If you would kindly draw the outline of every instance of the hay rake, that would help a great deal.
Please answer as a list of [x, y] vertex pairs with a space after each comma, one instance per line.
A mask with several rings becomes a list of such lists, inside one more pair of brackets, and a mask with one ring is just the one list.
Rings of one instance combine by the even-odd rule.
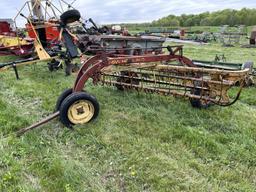
[[[76, 92], [82, 91], [88, 78], [92, 78], [94, 83], [96, 84], [100, 82], [104, 85], [110, 85], [115, 86], [120, 90], [128, 90], [133, 89], [139, 91], [143, 91], [153, 93], [157, 93], [165, 95], [183, 96], [188, 97], [193, 101], [198, 100], [198, 103], [202, 101], [219, 105], [226, 106], [233, 104], [235, 102], [230, 100], [228, 92], [231, 87], [237, 84], [243, 84], [244, 79], [248, 74], [248, 70], [232, 71], [200, 68], [196, 67], [191, 60], [183, 56], [182, 46], [169, 46], [168, 48], [170, 55], [156, 55], [132, 56], [109, 54], [98, 55], [85, 62], [79, 73], [73, 90]], [[197, 107], [202, 107], [202, 105], [198, 105]], [[240, 91], [236, 94], [239, 95]]]
[[[202, 108], [208, 107], [212, 104], [223, 106], [228, 106], [233, 104], [238, 100], [243, 87], [243, 83], [249, 74], [249, 69], [233, 71], [212, 69], [200, 68], [196, 67], [191, 60], [183, 55], [183, 46], [168, 46], [169, 54], [156, 54], [132, 56], [103, 52], [89, 59], [86, 57], [81, 57], [82, 66], [77, 76], [76, 80], [72, 89], [65, 90], [58, 99], [56, 106], [56, 113], [45, 120], [20, 131], [19, 134], [23, 133], [45, 123], [54, 118], [60, 116], [60, 120], [65, 126], [70, 127], [74, 125], [88, 123], [97, 117], [99, 113], [99, 104], [96, 98], [85, 92], [86, 88], [86, 82], [91, 78], [94, 84], [98, 84], [114, 86], [120, 90], [130, 90], [143, 91], [147, 93], [156, 93], [168, 96], [171, 95], [185, 97], [189, 98], [193, 107]], [[241, 86], [237, 93], [236, 97], [232, 100], [229, 96], [229, 90], [238, 83]]]

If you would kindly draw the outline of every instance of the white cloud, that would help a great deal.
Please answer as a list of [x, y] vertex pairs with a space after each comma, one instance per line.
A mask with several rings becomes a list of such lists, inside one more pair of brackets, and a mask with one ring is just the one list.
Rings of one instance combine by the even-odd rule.
[[[237, 0], [213, 0], [182, 0], [184, 1], [176, 0], [77, 0], [74, 5], [82, 14], [84, 18], [92, 18], [98, 23], [109, 23], [132, 22], [142, 22], [155, 20], [167, 15], [172, 14], [178, 15], [185, 14], [194, 14], [207, 11], [214, 11], [227, 8], [238, 9], [245, 7], [252, 8], [256, 8], [256, 0], [243, 0], [245, 1]], [[5, 1], [1, 0], [0, 5], [0, 17], [5, 18], [9, 17], [13, 18], [17, 12], [17, 11], [25, 1], [18, 0], [13, 0]], [[17, 21], [23, 24], [22, 17]], [[68, 2], [72, 2], [74, 0], [65, 0]], [[59, 0], [53, 0], [57, 2]], [[59, 6], [58, 2], [56, 6]]]
[[109, 1], [105, 0], [97, 1], [97, 3], [92, 0], [87, 1], [85, 0], [77, 0], [76, 5], [80, 5], [77, 7], [81, 7], [80, 11], [87, 17], [93, 17], [97, 22], [106, 23], [129, 22], [140, 22], [156, 20], [157, 19], [170, 14], [180, 15], [185, 13], [186, 14], [199, 13], [207, 11], [214, 11], [222, 9], [230, 8], [235, 9], [240, 9], [244, 7], [252, 8], [256, 8], [256, 1], [252, 0], [225, 0], [227, 1], [219, 0], [182, 0], [184, 1], [176, 0], [137, 0], [115, 0]]

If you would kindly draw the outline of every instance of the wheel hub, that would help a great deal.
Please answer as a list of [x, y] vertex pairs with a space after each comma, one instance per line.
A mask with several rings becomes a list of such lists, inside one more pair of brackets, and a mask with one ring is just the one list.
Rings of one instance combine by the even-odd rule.
[[68, 117], [70, 121], [74, 124], [84, 124], [89, 122], [93, 117], [95, 109], [94, 108], [93, 104], [89, 101], [81, 100], [83, 101], [78, 101], [71, 105], [68, 110]]

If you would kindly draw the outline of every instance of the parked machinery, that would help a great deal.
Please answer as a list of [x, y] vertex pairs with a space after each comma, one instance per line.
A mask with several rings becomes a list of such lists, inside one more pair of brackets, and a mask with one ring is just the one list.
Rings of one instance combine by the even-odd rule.
[[[103, 49], [107, 52], [115, 50], [117, 54], [127, 54], [132, 55], [141, 54], [139, 55], [150, 53], [156, 51], [161, 54], [162, 50], [160, 49], [155, 50], [154, 47], [162, 47], [164, 42], [165, 42], [165, 38], [150, 36], [134, 36], [130, 35], [128, 31], [123, 28], [114, 25], [112, 29], [106, 26], [100, 27], [97, 26], [94, 21], [90, 18], [87, 22], [82, 25], [83, 29], [81, 29], [77, 35], [78, 39], [78, 46], [82, 53], [88, 53], [95, 54]], [[86, 23], [90, 23], [94, 26], [91, 27], [87, 27]]]
[[[60, 116], [60, 121], [66, 126], [70, 128], [75, 125], [88, 123], [97, 118], [100, 108], [97, 99], [86, 91], [86, 86], [89, 79], [93, 80], [94, 85], [100, 84], [104, 85], [113, 86], [122, 91], [127, 90], [143, 91], [147, 93], [155, 93], [167, 96], [172, 96], [188, 97], [193, 107], [202, 108], [206, 108], [213, 104], [224, 106], [229, 106], [233, 104], [239, 99], [245, 80], [249, 74], [249, 69], [228, 71], [224, 70], [200, 68], [196, 67], [191, 60], [183, 56], [182, 46], [167, 47], [169, 54], [151, 54], [139, 56], [129, 56], [103, 52], [89, 59], [81, 57], [82, 65], [76, 79], [73, 88], [67, 89], [60, 95], [56, 104], [56, 112], [40, 122], [21, 130], [17, 133], [19, 136], [30, 130], [40, 126]], [[229, 96], [229, 92], [233, 86], [239, 84], [241, 86], [236, 95], [232, 100]]]
[[[16, 21], [19, 16], [25, 18], [27, 22], [26, 29], [30, 38], [21, 38], [15, 37], [3, 38], [2, 39], [0, 35], [0, 43], [3, 42], [13, 45], [11, 47], [12, 53], [14, 51], [23, 53], [23, 56], [27, 51], [30, 56], [28, 59], [24, 59], [16, 61], [9, 63], [4, 63], [0, 64], [0, 69], [1, 71], [9, 68], [15, 66], [15, 71], [17, 75], [17, 71], [16, 66], [20, 65], [37, 63], [35, 62], [40, 61], [50, 61], [47, 65], [50, 71], [59, 70], [57, 69], [62, 68], [62, 64], [61, 60], [64, 60], [66, 67], [66, 74], [68, 75], [75, 70], [79, 70], [78, 69], [77, 65], [72, 63], [72, 60], [77, 57], [79, 57], [79, 53], [75, 46], [73, 39], [76, 38], [72, 33], [70, 33], [66, 26], [70, 22], [77, 21], [81, 18], [80, 12], [74, 9], [71, 9], [65, 12], [59, 10], [51, 1], [45, 0], [31, 0], [26, 2], [16, 15], [14, 20], [16, 26]], [[68, 49], [62, 49], [62, 44], [65, 44], [66, 47], [71, 47]], [[64, 0], [60, 0], [60, 2], [64, 2], [70, 9], [71, 5], [67, 4]], [[68, 20], [66, 19], [71, 17], [75, 20]], [[29, 13], [26, 15], [23, 13]], [[15, 76], [18, 78], [18, 75]], [[57, 15], [61, 15], [61, 17]], [[1, 53], [1, 46], [0, 51]]]
[[[47, 51], [49, 54], [56, 55], [56, 52], [60, 56], [58, 59], [54, 58], [48, 63], [48, 67], [50, 71], [55, 71], [63, 67], [62, 63], [66, 64], [65, 65], [65, 71], [66, 75], [70, 75], [72, 72], [76, 72], [79, 68], [76, 63], [73, 63], [73, 59], [79, 57], [79, 53], [76, 48], [73, 40], [76, 38], [66, 27], [69, 23], [74, 21], [78, 21], [81, 17], [80, 12], [74, 9], [71, 9], [65, 12], [59, 10], [56, 6], [52, 1], [32, 0], [31, 4], [33, 8], [33, 14], [31, 18], [32, 20], [25, 25], [28, 31], [29, 36], [35, 38], [38, 36], [42, 45]], [[63, 43], [67, 47], [71, 47], [64, 52], [62, 50]], [[66, 1], [61, 0], [60, 3], [63, 2], [67, 5]], [[43, 11], [43, 2], [45, 2], [45, 7]], [[54, 16], [49, 17], [51, 11]], [[72, 20], [68, 20], [67, 17], [72, 17]], [[68, 8], [72, 6], [68, 4]], [[62, 16], [58, 16], [59, 13]], [[47, 20], [47, 14], [49, 18]]]
[[13, 55], [25, 57], [30, 56], [33, 52], [33, 39], [25, 38], [21, 35], [14, 31], [13, 30], [9, 22], [5, 21], [0, 21], [0, 55], [4, 56], [7, 55]]
[[87, 81], [92, 77], [94, 84], [101, 83], [104, 85], [110, 85], [115, 86], [120, 90], [131, 90], [144, 91], [148, 93], [156, 93], [168, 96], [171, 95], [188, 97], [193, 107], [202, 108], [208, 107], [212, 104], [227, 106], [234, 104], [238, 99], [242, 89], [239, 90], [235, 99], [231, 100], [228, 92], [232, 86], [239, 82], [242, 86], [249, 71], [248, 69], [237, 71], [227, 71], [214, 69], [196, 68], [192, 61], [182, 55], [182, 46], [173, 46], [168, 48], [169, 54], [134, 56], [122, 56], [103, 53], [94, 57], [89, 60], [85, 61], [79, 72], [73, 88], [69, 90], [69, 94], [60, 97], [57, 107], [58, 108], [61, 122], [68, 127], [73, 125], [86, 123], [97, 117], [99, 108], [96, 99], [87, 93], [83, 92]]
[[254, 27], [253, 28], [251, 32], [250, 39], [250, 45], [256, 45], [256, 26]]
[[[71, 128], [75, 125], [84, 124], [88, 123], [97, 118], [100, 108], [97, 99], [86, 91], [87, 82], [91, 79], [94, 85], [101, 84], [101, 85], [114, 86], [120, 91], [129, 90], [143, 91], [147, 93], [155, 93], [167, 96], [172, 96], [188, 97], [193, 107], [200, 108], [206, 108], [214, 104], [221, 106], [229, 106], [235, 103], [239, 99], [242, 89], [249, 74], [249, 69], [237, 70], [232, 70], [199, 68], [188, 58], [183, 55], [183, 46], [153, 47], [160, 50], [164, 48], [168, 49], [168, 54], [164, 54], [156, 51], [146, 54], [122, 54], [118, 53], [116, 48], [109, 49], [103, 46], [98, 46], [96, 55], [90, 58], [83, 55], [81, 57], [82, 66], [79, 71], [73, 87], [64, 91], [59, 97], [56, 104], [55, 112], [51, 115], [42, 121], [24, 129], [21, 130], [16, 134], [21, 135], [26, 132], [46, 123], [54, 118], [59, 117], [61, 122], [67, 127]], [[71, 22], [78, 19], [72, 14], [68, 14], [64, 13], [65, 17], [62, 15], [61, 19], [62, 23], [67, 24], [67, 20]], [[76, 46], [71, 43], [66, 42], [65, 44], [68, 52], [72, 54], [76, 54]], [[229, 94], [232, 87], [239, 84], [240, 88], [235, 97], [230, 98]], [[67, 32], [66, 25], [63, 25], [60, 34], [67, 35], [67, 39], [72, 41], [71, 35]], [[122, 48], [123, 51], [130, 50], [129, 48]], [[232, 89], [232, 95], [235, 93]]]
[[234, 28], [229, 27], [231, 26], [225, 25], [221, 27], [219, 36], [220, 42], [224, 45], [222, 46], [228, 47], [236, 45], [234, 44], [239, 44], [241, 40], [242, 36], [247, 36], [247, 34], [246, 27], [243, 25], [237, 26]]

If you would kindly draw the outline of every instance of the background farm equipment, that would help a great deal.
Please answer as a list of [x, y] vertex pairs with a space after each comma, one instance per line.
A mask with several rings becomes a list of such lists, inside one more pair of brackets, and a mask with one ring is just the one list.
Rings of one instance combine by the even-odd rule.
[[210, 42], [216, 42], [218, 37], [217, 37], [215, 33], [209, 32], [203, 32], [199, 34], [189, 34], [186, 39], [187, 40], [191, 40], [197, 42], [209, 43]]
[[[154, 50], [148, 48], [155, 47], [162, 47], [165, 40], [162, 38], [130, 37], [128, 33], [121, 35], [110, 35], [114, 31], [106, 26], [102, 27], [98, 27], [91, 18], [89, 21], [93, 26], [90, 28], [86, 28], [86, 25], [79, 21], [81, 17], [80, 12], [74, 9], [70, 9], [65, 12], [60, 11], [53, 3], [46, 0], [32, 0], [26, 2], [15, 18], [16, 22], [17, 17], [21, 16], [27, 20], [26, 29], [30, 38], [35, 40], [36, 45], [35, 49], [40, 60], [44, 60], [49, 59], [52, 55], [56, 56], [56, 54], [61, 52], [61, 45], [64, 45], [67, 49], [64, 55], [62, 51], [61, 58], [66, 61], [62, 62], [66, 65], [66, 74], [69, 75], [78, 68], [77, 65], [72, 63], [73, 59], [79, 56], [79, 53], [74, 42], [77, 37], [71, 33], [69, 24], [75, 22], [82, 24], [83, 34], [79, 34], [78, 37], [79, 42], [78, 46], [82, 52], [97, 53], [97, 49], [103, 47], [106, 49], [118, 49], [117, 53], [124, 54], [142, 54], [155, 51], [159, 53], [163, 50]], [[62, 65], [59, 60], [54, 60], [48, 63], [48, 67], [50, 71], [54, 71], [60, 69]], [[119, 50], [129, 48], [130, 52], [121, 51]], [[22, 39], [16, 39], [20, 46]], [[28, 12], [28, 15], [23, 14], [23, 12]], [[68, 4], [68, 8], [73, 7]], [[64, 0], [60, 1], [66, 4]]]
[[250, 74], [255, 74], [255, 72], [254, 63], [249, 61], [242, 64], [240, 63], [231, 63], [219, 61], [209, 61], [197, 60], [193, 60], [193, 62], [196, 66], [200, 67], [209, 68], [221, 69], [228, 70], [243, 70], [248, 68]]
[[162, 47], [164, 42], [165, 42], [165, 38], [150, 36], [131, 36], [128, 31], [123, 28], [114, 25], [112, 29], [106, 26], [98, 27], [91, 18], [86, 22], [90, 22], [93, 26], [88, 28], [86, 23], [81, 23], [82, 27], [77, 35], [78, 39], [78, 46], [82, 53], [87, 53], [96, 54], [103, 49], [107, 50], [111, 50], [116, 49], [116, 54], [124, 54], [133, 55], [138, 54], [140, 55], [150, 53], [154, 51], [161, 53], [162, 51], [161, 49], [155, 50], [149, 48], [154, 47]]
[[250, 45], [254, 45], [255, 47], [256, 43], [256, 27], [253, 27], [252, 32], [251, 30], [250, 39], [249, 37], [250, 41], [249, 39]]
[[[245, 86], [249, 86], [254, 85], [254, 78], [256, 75], [256, 68], [254, 68], [254, 63], [250, 61], [248, 61], [242, 64], [243, 63], [229, 63], [225, 61], [227, 60], [222, 61], [218, 60], [212, 61], [194, 60], [193, 59], [193, 63], [198, 67], [200, 67], [212, 69], [217, 69], [229, 71], [242, 70], [248, 69], [249, 75], [246, 77], [244, 82], [243, 82]], [[216, 57], [217, 58], [218, 58], [217, 54]], [[224, 58], [225, 60], [225, 57]]]
[[206, 43], [213, 41], [217, 41], [217, 37], [215, 33], [206, 31], [191, 31], [191, 29], [187, 28], [151, 28], [145, 31], [145, 35], [149, 34], [150, 35], [160, 36], [169, 38], [174, 39], [178, 39], [182, 40], [199, 42]]
[[249, 37], [248, 36], [249, 42], [249, 44], [242, 45], [242, 48], [255, 48], [256, 46], [256, 27], [255, 25], [252, 29], [252, 30]]
[[144, 31], [146, 32], [143, 34], [148, 35], [161, 36], [163, 37], [182, 39], [185, 37], [185, 29], [173, 28], [151, 28]]
[[[8, 20], [4, 21], [6, 20], [0, 20], [0, 35], [15, 36], [16, 36], [16, 32], [14, 32], [12, 28], [10, 23], [9, 23], [10, 21]], [[12, 23], [13, 21], [11, 19]]]
[[86, 33], [88, 35], [100, 35], [104, 34], [109, 35], [115, 35], [132, 36], [126, 28], [119, 25], [107, 26], [108, 25], [98, 26], [91, 17], [87, 20], [86, 20], [82, 23], [80, 22], [71, 24], [69, 27], [73, 33], [78, 34], [84, 34]]
[[[25, 18], [27, 22], [26, 27], [29, 37], [29, 38], [20, 37], [13, 35], [15, 37], [9, 36], [0, 36], [0, 42], [2, 46], [0, 50], [3, 53], [12, 53], [19, 56], [29, 56], [29, 59], [24, 59], [9, 63], [2, 63], [0, 66], [2, 70], [15, 66], [16, 77], [18, 78], [16, 67], [21, 65], [35, 63], [38, 61], [50, 61], [47, 66], [51, 72], [62, 68], [62, 64], [61, 60], [65, 60], [63, 62], [66, 66], [66, 74], [69, 75], [72, 71], [77, 70], [77, 65], [73, 65], [72, 59], [78, 57], [79, 53], [75, 47], [73, 39], [74, 37], [65, 26], [71, 21], [66, 18], [73, 18], [72, 22], [80, 19], [80, 13], [76, 10], [72, 9], [65, 12], [60, 11], [53, 3], [46, 0], [32, 0], [26, 2], [16, 16], [14, 20], [16, 26], [16, 21], [19, 16]], [[70, 48], [62, 51], [62, 42], [64, 42], [65, 46]], [[12, 31], [9, 25], [9, 34], [18, 34]], [[3, 27], [6, 32], [6, 25]], [[70, 6], [65, 1], [61, 1]], [[28, 13], [28, 15], [22, 14], [24, 13]], [[59, 55], [59, 59], [55, 58]], [[58, 14], [62, 14], [59, 17]]]
[[[112, 34], [112, 29], [107, 26], [104, 26], [100, 27], [96, 24], [92, 18], [89, 18], [89, 19], [85, 21], [86, 22], [82, 24], [82, 28], [80, 32], [82, 34], [84, 34], [86, 31], [86, 34], [91, 35], [97, 35], [108, 34]], [[89, 24], [93, 25], [91, 27], [87, 27], [87, 25], [91, 25]]]
[[[118, 54], [135, 55], [141, 55], [154, 52], [161, 53], [162, 51], [161, 47], [162, 47], [165, 40], [164, 38], [152, 37], [137, 37], [131, 36], [109, 35], [78, 35], [78, 37], [79, 41], [78, 46], [81, 51], [81, 52], [86, 53], [86, 52], [95, 54], [103, 49], [110, 50], [116, 50], [117, 55]], [[159, 47], [155, 50], [154, 47]]]
[[16, 36], [23, 38], [21, 37], [25, 37], [24, 34], [24, 30], [22, 29], [15, 29], [15, 23], [13, 19], [8, 19], [8, 18], [6, 19], [0, 19], [0, 35], [3, 35], [13, 37], [18, 37]]
[[241, 40], [241, 37], [246, 36], [247, 36], [247, 32], [245, 27], [244, 25], [236, 26], [235, 30], [227, 25], [225, 25], [221, 27], [219, 37], [220, 41], [223, 45], [224, 46], [228, 47], [230, 46], [234, 46], [235, 44], [239, 44]]
[[18, 37], [8, 36], [4, 35], [0, 35], [0, 55], [13, 55], [23, 57], [27, 57], [32, 55], [34, 51], [34, 46], [33, 39], [26, 39]]
[[25, 57], [30, 56], [33, 52], [33, 39], [25, 38], [18, 36], [18, 33], [14, 31], [13, 30], [9, 22], [5, 21], [0, 21], [0, 55], [13, 55]]

